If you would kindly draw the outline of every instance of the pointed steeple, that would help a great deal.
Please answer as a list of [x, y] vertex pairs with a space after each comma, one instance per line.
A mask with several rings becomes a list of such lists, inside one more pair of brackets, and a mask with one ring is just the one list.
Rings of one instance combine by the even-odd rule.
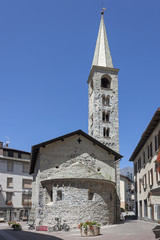
[[108, 67], [113, 68], [112, 58], [111, 55], [107, 38], [107, 36], [104, 21], [103, 14], [103, 10], [101, 13], [101, 21], [100, 23], [98, 35], [95, 49], [94, 56], [92, 64], [93, 67], [93, 65], [97, 66]]

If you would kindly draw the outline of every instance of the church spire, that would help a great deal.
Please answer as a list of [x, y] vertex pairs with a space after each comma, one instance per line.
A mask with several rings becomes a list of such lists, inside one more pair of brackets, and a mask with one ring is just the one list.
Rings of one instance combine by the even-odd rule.
[[97, 66], [108, 67], [113, 68], [112, 58], [111, 55], [107, 38], [107, 36], [104, 22], [103, 15], [104, 12], [102, 10], [101, 15], [101, 21], [100, 23], [98, 35], [96, 45], [93, 59], [92, 66], [94, 65]]

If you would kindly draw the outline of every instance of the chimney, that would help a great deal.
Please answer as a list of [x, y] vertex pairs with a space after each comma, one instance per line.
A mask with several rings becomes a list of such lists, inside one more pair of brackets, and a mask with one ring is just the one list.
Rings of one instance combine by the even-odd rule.
[[3, 142], [0, 142], [0, 155], [4, 156], [3, 155]]

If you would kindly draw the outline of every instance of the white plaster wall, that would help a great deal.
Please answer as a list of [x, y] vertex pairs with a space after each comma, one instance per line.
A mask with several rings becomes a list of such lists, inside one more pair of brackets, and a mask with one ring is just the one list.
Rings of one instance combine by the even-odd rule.
[[[10, 207], [4, 203], [6, 203], [6, 192], [13, 192], [12, 199], [12, 203], [13, 203], [12, 207], [17, 208], [23, 208], [22, 203], [22, 194], [23, 190], [22, 185], [22, 179], [31, 179], [32, 181], [32, 176], [27, 173], [23, 173], [22, 168], [22, 161], [13, 160], [14, 159], [10, 158], [10, 161], [13, 161], [14, 165], [13, 166], [13, 172], [8, 172], [7, 169], [7, 163], [8, 159], [3, 158], [5, 157], [0, 157], [0, 185], [2, 186], [2, 190], [0, 193], [0, 207], [3, 208]], [[13, 178], [13, 188], [7, 188], [7, 178]], [[24, 160], [23, 162], [28, 163], [29, 165], [30, 161], [28, 160]]]
[[[160, 129], [160, 123], [159, 123], [155, 130], [154, 130], [141, 150], [134, 161], [134, 165], [137, 162], [138, 165], [138, 160], [141, 156], [141, 160], [143, 161], [143, 153], [145, 150], [146, 158], [146, 164], [143, 166], [143, 162], [140, 164], [144, 167], [142, 167], [140, 171], [137, 172], [137, 176], [138, 177], [134, 176], [134, 181], [137, 181], [137, 193], [138, 209], [139, 207], [139, 201], [142, 200], [142, 215], [144, 218], [144, 200], [147, 199], [147, 204], [148, 202], [148, 194], [152, 188], [153, 189], [157, 188], [160, 186], [160, 182], [157, 182], [156, 180], [156, 176], [155, 161], [157, 158], [157, 156], [158, 152], [155, 152], [155, 137], [158, 133]], [[147, 179], [147, 187], [145, 191], [142, 184], [141, 186], [141, 193], [139, 193], [139, 179], [143, 178], [143, 177], [146, 173]], [[149, 186], [148, 181], [148, 171], [152, 169], [153, 167], [153, 186], [151, 187]], [[151, 142], [152, 140], [152, 155], [153, 155], [152, 159], [148, 160], [148, 146]], [[150, 208], [148, 205], [148, 218], [151, 218], [150, 212]], [[157, 212], [155, 211], [154, 217], [156, 221], [157, 219]], [[138, 210], [138, 214], [140, 217], [140, 213]], [[135, 194], [135, 198], [136, 200], [136, 196]]]

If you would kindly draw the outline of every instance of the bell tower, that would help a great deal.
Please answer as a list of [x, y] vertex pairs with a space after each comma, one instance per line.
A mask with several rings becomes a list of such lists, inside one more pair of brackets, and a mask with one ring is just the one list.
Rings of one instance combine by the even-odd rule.
[[119, 69], [114, 68], [108, 42], [103, 16], [104, 12], [102, 10], [101, 14], [101, 18], [97, 40], [94, 55], [91, 69], [90, 74], [88, 80], [89, 108], [88, 121], [88, 129], [89, 135], [93, 136], [93, 137], [101, 142], [105, 145], [117, 152], [119, 152], [119, 125], [118, 102], [118, 75]]

